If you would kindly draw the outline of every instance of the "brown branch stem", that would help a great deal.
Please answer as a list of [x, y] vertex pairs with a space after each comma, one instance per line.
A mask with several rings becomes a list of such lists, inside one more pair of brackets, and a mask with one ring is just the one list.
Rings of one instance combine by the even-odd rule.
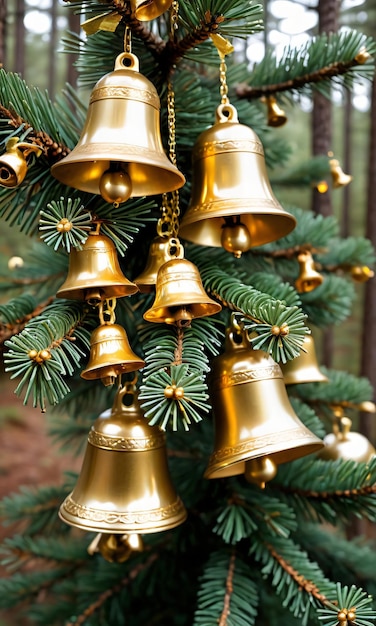
[[226, 590], [224, 600], [224, 604], [222, 612], [218, 622], [218, 626], [227, 626], [228, 622], [227, 619], [230, 613], [230, 604], [231, 598], [233, 591], [233, 581], [235, 569], [235, 553], [233, 552], [231, 556], [227, 575], [226, 582]]

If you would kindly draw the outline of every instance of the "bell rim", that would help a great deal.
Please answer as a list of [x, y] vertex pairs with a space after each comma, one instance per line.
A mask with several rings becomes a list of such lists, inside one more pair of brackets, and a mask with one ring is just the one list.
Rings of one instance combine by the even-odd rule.
[[[212, 316], [221, 311], [221, 305], [214, 303], [209, 305], [206, 299], [201, 302], [196, 302], [193, 306], [192, 303], [189, 307], [190, 313], [192, 313], [192, 319], [196, 319], [201, 317]], [[166, 306], [158, 306], [152, 308], [145, 312], [143, 316], [146, 321], [157, 323], [166, 323], [173, 324], [177, 321], [171, 317], [171, 322], [165, 320], [170, 318], [169, 316], [166, 318]], [[195, 304], [199, 305], [203, 304], [207, 305], [207, 309], [203, 312], [201, 308], [195, 313]], [[176, 306], [176, 303], [173, 305]]]
[[[69, 494], [60, 507], [58, 514], [61, 520], [70, 525], [86, 531], [100, 532], [129, 533], [148, 534], [172, 529], [184, 522], [188, 516], [187, 511], [181, 499], [178, 495], [175, 502], [161, 509], [157, 509], [146, 511], [131, 512], [127, 511], [116, 513], [109, 511], [97, 510], [75, 503], [72, 498], [72, 494]], [[153, 515], [157, 517], [147, 525], [145, 522], [136, 522], [130, 523], [115, 521], [123, 516], [137, 517], [138, 516], [151, 518]], [[85, 522], [85, 517], [76, 516], [68, 511], [67, 508], [71, 502], [73, 507], [84, 515], [84, 514], [97, 516], [98, 519], [87, 519]], [[106, 517], [106, 513], [111, 521], [111, 522], [100, 521], [100, 517]], [[162, 516], [170, 516], [166, 519]]]

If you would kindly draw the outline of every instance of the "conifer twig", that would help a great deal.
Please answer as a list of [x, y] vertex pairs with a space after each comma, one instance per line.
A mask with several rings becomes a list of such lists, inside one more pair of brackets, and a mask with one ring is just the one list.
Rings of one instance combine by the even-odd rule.
[[66, 626], [82, 626], [90, 616], [94, 614], [106, 601], [109, 598], [120, 591], [125, 586], [131, 583], [138, 575], [142, 571], [146, 569], [157, 559], [158, 555], [153, 552], [144, 563], [140, 563], [132, 569], [128, 576], [124, 577], [118, 584], [107, 590], [100, 595], [97, 600], [87, 607], [77, 618], [74, 622], [68, 622]]
[[233, 582], [235, 567], [235, 555], [234, 550], [231, 556], [229, 564], [228, 572], [226, 580], [226, 591], [224, 599], [224, 606], [220, 617], [218, 623], [219, 626], [226, 626], [228, 623], [227, 619], [230, 613], [230, 604], [231, 596], [233, 592]]
[[39, 315], [44, 311], [46, 307], [54, 301], [55, 297], [53, 295], [44, 302], [39, 304], [34, 310], [15, 322], [14, 324], [4, 324], [0, 323], [0, 345], [4, 344], [6, 340], [22, 331], [28, 322]]

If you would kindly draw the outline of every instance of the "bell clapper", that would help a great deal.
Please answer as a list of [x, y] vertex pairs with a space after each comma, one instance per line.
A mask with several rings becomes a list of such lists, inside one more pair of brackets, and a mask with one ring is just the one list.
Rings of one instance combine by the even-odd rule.
[[246, 479], [248, 482], [257, 484], [261, 489], [265, 488], [267, 482], [271, 480], [276, 476], [277, 472], [277, 466], [271, 458], [267, 457], [260, 457], [262, 458], [253, 459], [245, 462], [245, 470], [244, 474]]
[[226, 223], [222, 226], [221, 243], [223, 248], [227, 251], [233, 254], [235, 258], [241, 258], [242, 253], [250, 249], [251, 245], [251, 236], [246, 225], [240, 221], [240, 216], [236, 216], [234, 221], [234, 217], [224, 218]]
[[125, 168], [125, 164], [111, 161], [110, 166], [102, 175], [99, 181], [99, 190], [101, 195], [104, 200], [117, 206], [130, 198], [132, 191], [132, 183], [130, 177]]

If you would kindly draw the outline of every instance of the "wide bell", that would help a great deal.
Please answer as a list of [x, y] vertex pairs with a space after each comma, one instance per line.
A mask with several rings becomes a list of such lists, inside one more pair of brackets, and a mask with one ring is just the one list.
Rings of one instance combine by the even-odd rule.
[[365, 436], [360, 433], [351, 431], [352, 422], [350, 418], [342, 416], [333, 425], [333, 432], [328, 434], [324, 438], [324, 448], [319, 452], [319, 457], [325, 460], [334, 460], [341, 459], [345, 461], [350, 460], [367, 463], [376, 456], [376, 450], [369, 440]]
[[351, 182], [353, 178], [351, 175], [345, 174], [340, 166], [339, 161], [335, 159], [330, 159], [329, 163], [330, 167], [331, 174], [332, 176], [333, 188], [339, 188], [347, 185]]
[[132, 13], [139, 21], [149, 21], [158, 17], [164, 13], [169, 9], [172, 4], [172, 0], [132, 0], [130, 1]]
[[87, 301], [92, 304], [108, 299], [132, 295], [138, 291], [138, 287], [126, 278], [122, 272], [119, 263], [115, 245], [110, 238], [96, 231], [90, 233], [81, 249], [73, 248], [70, 253], [68, 275], [65, 281], [56, 293], [57, 297], [62, 298]]
[[59, 515], [64, 522], [78, 528], [99, 533], [136, 534], [154, 533], [171, 529], [185, 521], [187, 515], [184, 505], [174, 489], [169, 474], [164, 432], [157, 426], [150, 426], [144, 416], [135, 393], [129, 393], [129, 386], [123, 386], [116, 395], [111, 412], [106, 411], [98, 417], [91, 428], [81, 471], [77, 483], [72, 492], [61, 505]]
[[177, 238], [173, 237], [163, 237], [159, 236], [154, 238], [150, 246], [146, 265], [143, 271], [134, 281], [141, 293], [146, 293], [154, 291], [156, 287], [157, 277], [158, 272], [162, 265], [175, 258], [183, 258], [184, 250]]
[[51, 173], [61, 182], [74, 188], [94, 194], [101, 194], [106, 201], [120, 203], [131, 197], [155, 195], [178, 189], [184, 184], [185, 178], [164, 152], [160, 132], [160, 103], [158, 94], [153, 84], [144, 76], [139, 73], [139, 60], [134, 54], [124, 52], [116, 58], [114, 71], [107, 74], [96, 83], [91, 96], [86, 121], [77, 145], [68, 155], [51, 167]]
[[252, 349], [245, 332], [235, 333], [229, 328], [226, 334], [225, 352], [214, 359], [209, 387], [214, 417], [215, 431], [214, 451], [210, 458], [205, 474], [206, 479], [220, 478], [244, 474], [247, 480], [264, 487], [266, 481], [275, 475], [277, 466], [320, 450], [323, 446], [323, 442], [307, 429], [294, 412], [288, 397], [280, 366], [264, 351]]
[[284, 210], [273, 194], [266, 170], [263, 147], [258, 137], [252, 129], [239, 123], [236, 110], [231, 104], [221, 104], [216, 110], [216, 123], [200, 135], [193, 150], [192, 194], [188, 208], [181, 221], [179, 236], [200, 245], [222, 247], [236, 256], [252, 247], [261, 245], [283, 237], [293, 230], [296, 224], [295, 218]]
[[267, 120], [268, 126], [275, 127], [279, 127], [283, 125], [287, 122], [287, 117], [285, 113], [279, 106], [277, 102], [275, 97], [270, 96], [266, 98], [267, 108]]
[[105, 386], [113, 385], [117, 377], [123, 373], [132, 372], [141, 369], [145, 366], [145, 362], [138, 356], [131, 349], [125, 329], [121, 326], [117, 324], [106, 324], [106, 323], [93, 330], [90, 339], [90, 358], [86, 368], [80, 373], [83, 379], [90, 380], [101, 379]]
[[281, 365], [281, 367], [284, 378], [285, 385], [318, 382], [328, 382], [328, 378], [320, 371], [318, 363], [314, 341], [312, 335], [305, 335], [302, 347], [299, 356]]
[[21, 184], [26, 175], [28, 167], [27, 158], [31, 153], [35, 153], [37, 157], [43, 153], [39, 146], [25, 142], [19, 142], [18, 137], [11, 137], [6, 143], [6, 152], [0, 156], [0, 186], [8, 188], [14, 188]]
[[156, 295], [152, 307], [142, 315], [146, 321], [172, 324], [189, 325], [192, 319], [216, 314], [222, 309], [221, 305], [210, 298], [204, 289], [198, 269], [194, 264], [185, 259], [173, 259], [162, 265], [157, 274]]
[[300, 253], [297, 258], [299, 263], [299, 275], [295, 282], [295, 286], [298, 292], [305, 293], [312, 291], [322, 284], [323, 280], [323, 276], [315, 270], [315, 264], [312, 255], [308, 250]]

